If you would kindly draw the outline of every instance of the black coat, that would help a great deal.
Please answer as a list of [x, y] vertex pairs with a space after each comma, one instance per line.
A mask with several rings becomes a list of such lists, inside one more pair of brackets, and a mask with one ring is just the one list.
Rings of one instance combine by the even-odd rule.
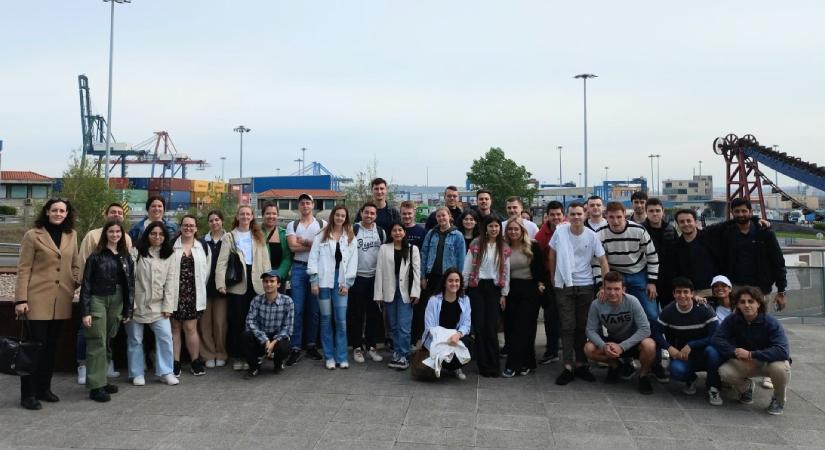
[[[756, 260], [755, 265], [756, 274], [753, 278], [759, 280], [759, 287], [765, 294], [770, 293], [774, 284], [779, 292], [784, 292], [787, 286], [785, 261], [783, 254], [775, 234], [771, 229], [761, 229], [757, 223], [755, 236], [752, 243], [755, 247]], [[707, 247], [715, 250], [718, 269], [736, 285], [738, 281], [733, 278], [734, 266], [737, 262], [736, 245], [737, 233], [740, 233], [738, 226], [734, 221], [730, 220], [719, 224], [715, 224], [706, 228], [702, 236], [706, 241]]]
[[119, 283], [123, 296], [122, 317], [126, 318], [131, 317], [134, 301], [135, 283], [133, 259], [129, 256], [116, 255], [108, 249], [101, 251], [96, 251], [90, 255], [85, 264], [84, 275], [81, 287], [79, 304], [82, 318], [91, 314], [91, 296], [105, 296], [114, 294]]

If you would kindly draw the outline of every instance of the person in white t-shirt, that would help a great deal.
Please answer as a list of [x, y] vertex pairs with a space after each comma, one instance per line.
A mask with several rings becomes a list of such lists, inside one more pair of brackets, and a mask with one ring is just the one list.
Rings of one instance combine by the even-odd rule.
[[522, 213], [524, 210], [524, 206], [521, 198], [514, 196], [508, 198], [506, 201], [506, 208], [508, 216], [508, 219], [502, 223], [502, 229], [506, 229], [507, 223], [510, 220], [520, 220], [527, 232], [530, 239], [534, 239], [537, 232], [538, 232], [539, 228], [535, 223], [522, 217]]

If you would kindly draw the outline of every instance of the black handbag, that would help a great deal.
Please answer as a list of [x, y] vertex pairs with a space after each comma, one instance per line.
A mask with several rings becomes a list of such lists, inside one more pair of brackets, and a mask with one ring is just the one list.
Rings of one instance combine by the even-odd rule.
[[[24, 334], [24, 329], [28, 329], [28, 320], [24, 318], [21, 325], [20, 337], [0, 337], [0, 372], [10, 375], [25, 376], [34, 374], [37, 370], [43, 348], [43, 343], [34, 341], [26, 341], [23, 336]], [[28, 334], [31, 334], [29, 329]]]
[[225, 274], [225, 283], [227, 287], [236, 285], [242, 282], [245, 276], [246, 266], [241, 260], [235, 244], [234, 237], [230, 234], [232, 241], [232, 246], [231, 246]]

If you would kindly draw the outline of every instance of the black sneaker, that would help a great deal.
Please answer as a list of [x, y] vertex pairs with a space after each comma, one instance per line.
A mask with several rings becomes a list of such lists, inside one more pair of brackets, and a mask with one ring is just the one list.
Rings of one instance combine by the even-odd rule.
[[306, 354], [310, 359], [318, 361], [323, 359], [323, 357], [317, 349], [317, 347], [312, 346], [314, 347], [309, 347], [306, 352]]
[[259, 374], [259, 368], [251, 368], [247, 370], [243, 376], [243, 379], [247, 379], [245, 380], [251, 379], [255, 377]]
[[273, 369], [273, 373], [277, 374], [281, 372], [285, 367], [285, 363], [283, 359], [274, 359]]
[[201, 376], [206, 374], [206, 373], [203, 361], [199, 359], [195, 359], [197, 360], [192, 361], [190, 368], [192, 375], [197, 376]]
[[636, 371], [631, 361], [626, 361], [621, 363], [619, 370], [619, 375], [621, 379], [625, 380], [629, 380], [632, 378]]
[[179, 361], [174, 361], [173, 366], [173, 372], [174, 376], [179, 378], [181, 374], [181, 366]]
[[655, 364], [652, 369], [653, 374], [658, 382], [664, 384], [669, 383], [670, 379], [668, 373], [664, 367], [660, 364]]
[[566, 385], [575, 379], [574, 373], [569, 370], [565, 368], [560, 375], [556, 378], [555, 383], [557, 385]]
[[640, 393], [645, 395], [649, 395], [653, 393], [653, 389], [650, 374], [645, 376], [640, 376], [638, 383], [638, 389]]
[[589, 369], [589, 366], [583, 365], [575, 368], [573, 373], [576, 377], [589, 382], [595, 382], [596, 378]]
[[607, 374], [604, 382], [608, 384], [615, 384], [619, 382], [619, 375], [620, 367], [608, 367]]
[[91, 390], [89, 394], [89, 398], [97, 402], [107, 402], [111, 400], [110, 394], [105, 391], [104, 388], [97, 388]]
[[117, 386], [112, 384], [107, 384], [102, 388], [106, 393], [110, 394], [114, 394], [118, 393], [119, 390]]
[[542, 356], [540, 360], [539, 359], [539, 364], [545, 365], [560, 361], [557, 352], [554, 352], [546, 351]]
[[41, 402], [34, 397], [27, 397], [22, 399], [20, 403], [23, 408], [30, 410], [41, 410], [42, 406]]
[[297, 349], [293, 349], [286, 361], [286, 366], [291, 366], [297, 363], [302, 357], [302, 353], [301, 351]]

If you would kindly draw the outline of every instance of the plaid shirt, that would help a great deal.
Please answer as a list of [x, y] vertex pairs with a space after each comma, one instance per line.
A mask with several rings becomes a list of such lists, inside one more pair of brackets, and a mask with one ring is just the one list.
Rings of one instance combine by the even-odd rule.
[[250, 332], [262, 343], [266, 343], [271, 337], [278, 341], [288, 340], [293, 331], [294, 311], [294, 307], [292, 299], [285, 295], [279, 294], [273, 302], [268, 302], [265, 295], [263, 294], [257, 296], [252, 300], [246, 320], [246, 328]]

